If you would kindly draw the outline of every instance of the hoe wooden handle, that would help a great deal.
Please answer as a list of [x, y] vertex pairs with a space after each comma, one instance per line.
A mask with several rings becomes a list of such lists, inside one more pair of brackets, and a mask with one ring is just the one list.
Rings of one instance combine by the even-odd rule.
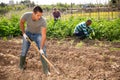
[[[57, 74], [60, 74], [51, 62], [42, 54], [41, 56], [45, 59], [48, 64], [55, 70]], [[27, 39], [36, 50], [37, 52], [41, 54], [39, 51], [38, 47], [37, 47], [35, 43], [34, 45], [34, 41], [33, 43], [28, 37]]]

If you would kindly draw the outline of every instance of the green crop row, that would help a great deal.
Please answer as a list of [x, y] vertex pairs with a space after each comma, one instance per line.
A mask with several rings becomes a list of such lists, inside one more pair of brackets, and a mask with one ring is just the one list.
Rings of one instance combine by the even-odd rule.
[[9, 19], [5, 17], [2, 17], [0, 20], [0, 37], [14, 36], [17, 36], [21, 34], [19, 27], [19, 17], [14, 15]]
[[[91, 35], [92, 38], [95, 39], [103, 40], [104, 39], [112, 41], [113, 40], [120, 40], [120, 19], [109, 20], [103, 19], [99, 20], [95, 19], [92, 19], [93, 23], [92, 25], [91, 25], [95, 32], [95, 36]], [[47, 36], [50, 38], [62, 38], [71, 37], [73, 36], [73, 32], [76, 25], [81, 22], [86, 20], [86, 18], [76, 17], [78, 18], [74, 17], [71, 17], [66, 20], [60, 20], [56, 22], [53, 21], [55, 20], [47, 20]], [[17, 16], [13, 15], [15, 16], [13, 16], [9, 19], [5, 17], [1, 18], [0, 21], [0, 37], [15, 36], [19, 36], [21, 33], [19, 26], [19, 18], [21, 17]]]
[[[112, 41], [113, 40], [120, 40], [120, 19], [109, 20], [103, 19], [99, 20], [95, 19], [92, 19], [93, 22], [91, 26], [94, 30], [95, 34], [96, 35], [91, 35], [92, 38], [95, 39], [103, 40], [104, 39]], [[77, 18], [71, 17], [67, 20], [63, 21], [61, 20], [55, 23], [54, 21], [48, 21], [48, 30], [47, 35], [50, 37], [55, 38], [53, 37], [59, 38], [63, 38], [69, 36], [73, 36], [73, 32], [76, 25], [81, 22], [84, 21], [88, 20], [84, 18], [79, 18], [81, 17]]]
[[120, 40], [120, 19], [115, 19], [110, 21], [106, 20], [102, 19], [104, 20], [94, 20], [93, 24], [92, 25], [93, 29], [94, 27], [95, 34], [96, 34], [94, 38], [101, 39], [99, 40], [106, 39], [111, 41], [114, 40]]

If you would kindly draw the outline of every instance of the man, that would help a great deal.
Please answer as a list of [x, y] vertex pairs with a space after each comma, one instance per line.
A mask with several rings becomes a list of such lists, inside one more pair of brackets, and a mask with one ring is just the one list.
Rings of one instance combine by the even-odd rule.
[[54, 18], [54, 22], [55, 21], [59, 20], [61, 16], [60, 11], [58, 11], [55, 7], [53, 10], [53, 14], [52, 12]]
[[[36, 43], [40, 51], [40, 53], [45, 55], [46, 57], [46, 49], [45, 45], [46, 37], [46, 21], [42, 16], [43, 11], [41, 7], [37, 6], [33, 9], [33, 12], [28, 12], [24, 13], [20, 20], [20, 28], [22, 32], [23, 36], [22, 52], [20, 58], [20, 64], [19, 66], [21, 70], [24, 70], [25, 61], [28, 50], [30, 46], [30, 44], [28, 40], [27, 42], [27, 38], [29, 38]], [[50, 74], [47, 63], [41, 55], [40, 57], [42, 63], [43, 69], [43, 70], [45, 74]], [[27, 25], [26, 30], [25, 27], [25, 21]]]
[[90, 20], [85, 21], [87, 22], [83, 22], [77, 25], [74, 30], [74, 35], [79, 37], [80, 39], [84, 39], [88, 37], [88, 39], [91, 32], [92, 34], [92, 31], [94, 35], [94, 33], [93, 29], [89, 26], [92, 24], [92, 21]]

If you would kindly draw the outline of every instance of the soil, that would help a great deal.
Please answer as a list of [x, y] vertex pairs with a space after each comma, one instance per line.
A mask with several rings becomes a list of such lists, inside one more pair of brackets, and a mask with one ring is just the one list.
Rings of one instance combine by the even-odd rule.
[[22, 39], [20, 38], [13, 38], [15, 39], [4, 40], [0, 40], [0, 80], [120, 80], [120, 42], [99, 41], [97, 40], [79, 40], [71, 38], [68, 38], [64, 40], [51, 39], [47, 40], [46, 44], [47, 48], [47, 55], [48, 59], [56, 68], [60, 73], [59, 75], [56, 73], [52, 67], [50, 67], [51, 73], [51, 75], [49, 76], [44, 75], [42, 69], [42, 67], [39, 55], [32, 46], [30, 48], [28, 52], [26, 62], [27, 62], [26, 67], [27, 68], [23, 71], [20, 70], [18, 66], [19, 64], [19, 57], [21, 53]]

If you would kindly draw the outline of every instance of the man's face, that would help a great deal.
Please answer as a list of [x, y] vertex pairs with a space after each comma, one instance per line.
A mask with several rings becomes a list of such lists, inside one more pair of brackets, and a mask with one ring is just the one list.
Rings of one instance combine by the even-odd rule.
[[34, 13], [33, 11], [33, 15], [35, 20], [39, 20], [41, 18], [42, 14], [43, 13], [39, 12]]
[[85, 23], [87, 24], [85, 25], [89, 26], [93, 23], [89, 21]]
[[56, 10], [58, 9], [54, 9], [54, 12], [58, 11]]

